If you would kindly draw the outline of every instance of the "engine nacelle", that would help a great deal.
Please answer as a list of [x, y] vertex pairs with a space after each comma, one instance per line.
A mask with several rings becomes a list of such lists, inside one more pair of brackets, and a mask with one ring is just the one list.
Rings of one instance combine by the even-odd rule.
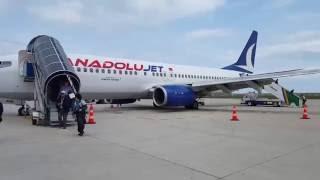
[[192, 106], [196, 100], [196, 95], [195, 93], [190, 86], [184, 85], [165, 85], [167, 86], [162, 86], [158, 87], [154, 90], [153, 99], [153, 101], [155, 105], [160, 107], [167, 106]]

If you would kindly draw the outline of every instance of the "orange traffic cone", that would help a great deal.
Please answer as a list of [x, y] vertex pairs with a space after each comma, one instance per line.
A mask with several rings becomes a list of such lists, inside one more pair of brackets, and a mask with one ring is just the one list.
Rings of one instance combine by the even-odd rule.
[[94, 119], [94, 113], [93, 106], [94, 105], [90, 104], [89, 111], [89, 116], [87, 124], [96, 124], [95, 120]]
[[233, 106], [232, 112], [232, 116], [230, 120], [233, 121], [239, 121], [239, 116], [238, 118], [236, 106]]
[[310, 119], [309, 114], [308, 116], [308, 112], [307, 105], [304, 105], [303, 111], [303, 115], [302, 115], [301, 119]]

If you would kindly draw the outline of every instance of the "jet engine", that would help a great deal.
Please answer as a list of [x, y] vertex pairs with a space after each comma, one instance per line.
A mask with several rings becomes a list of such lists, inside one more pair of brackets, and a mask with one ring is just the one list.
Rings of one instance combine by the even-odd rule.
[[153, 98], [154, 105], [159, 107], [172, 106], [184, 106], [191, 109], [191, 108], [198, 109], [198, 103], [196, 100], [196, 95], [194, 91], [192, 90], [191, 86], [185, 85], [167, 85], [163, 86], [160, 86], [154, 89]]

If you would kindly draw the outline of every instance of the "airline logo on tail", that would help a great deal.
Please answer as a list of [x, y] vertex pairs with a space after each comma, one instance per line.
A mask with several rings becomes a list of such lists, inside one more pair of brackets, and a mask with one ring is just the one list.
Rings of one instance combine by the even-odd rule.
[[257, 31], [253, 31], [248, 41], [239, 58], [237, 62], [231, 65], [227, 66], [221, 69], [231, 70], [240, 72], [245, 73], [253, 73], [254, 69], [255, 56], [256, 52], [257, 38], [258, 35]]

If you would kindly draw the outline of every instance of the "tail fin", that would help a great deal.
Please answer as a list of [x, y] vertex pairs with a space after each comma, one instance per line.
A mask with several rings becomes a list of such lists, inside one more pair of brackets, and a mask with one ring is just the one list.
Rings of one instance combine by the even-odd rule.
[[256, 49], [258, 32], [257, 31], [253, 31], [248, 41], [239, 58], [237, 62], [231, 65], [227, 66], [223, 68], [222, 69], [238, 71], [238, 72], [249, 73], [253, 73], [255, 60]]

